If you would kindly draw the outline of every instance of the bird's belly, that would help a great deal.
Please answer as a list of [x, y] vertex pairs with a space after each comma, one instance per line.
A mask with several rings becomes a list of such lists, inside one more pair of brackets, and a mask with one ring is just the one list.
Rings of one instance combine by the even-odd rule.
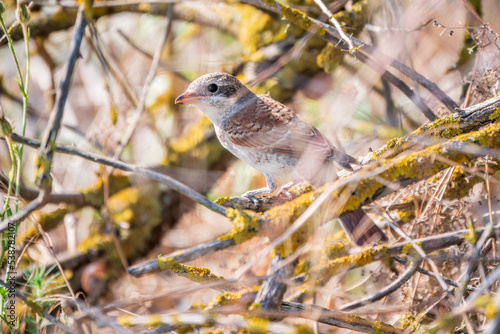
[[282, 154], [268, 153], [240, 146], [235, 145], [223, 136], [219, 136], [219, 131], [217, 131], [218, 138], [223, 146], [239, 159], [250, 165], [262, 173], [269, 174], [272, 176], [281, 184], [290, 182], [300, 178], [295, 169], [297, 158], [287, 156]]
[[239, 158], [253, 167], [263, 173], [272, 175], [280, 184], [286, 183], [298, 179], [299, 177], [295, 170], [295, 166], [297, 162], [297, 159], [283, 155], [263, 152], [246, 149], [237, 149], [237, 152], [231, 152]]

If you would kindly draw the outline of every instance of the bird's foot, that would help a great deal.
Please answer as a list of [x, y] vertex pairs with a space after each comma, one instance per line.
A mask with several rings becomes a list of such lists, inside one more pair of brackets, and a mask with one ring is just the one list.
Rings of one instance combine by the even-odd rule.
[[288, 201], [293, 200], [293, 196], [292, 195], [288, 190], [288, 188], [283, 187], [278, 191], [277, 195], [278, 197], [282, 196], [286, 198]]
[[286, 197], [287, 200], [292, 200], [293, 198], [292, 194], [288, 191], [291, 187], [301, 182], [299, 181], [292, 181], [286, 184], [281, 187], [277, 194], [277, 196], [282, 196]]
[[244, 197], [248, 198], [257, 208], [259, 205], [259, 201], [257, 197], [252, 194], [253, 193], [249, 191], [241, 195], [241, 197]]

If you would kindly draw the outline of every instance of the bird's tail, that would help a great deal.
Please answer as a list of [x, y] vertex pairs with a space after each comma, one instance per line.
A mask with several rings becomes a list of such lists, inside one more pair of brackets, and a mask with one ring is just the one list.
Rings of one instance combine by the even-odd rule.
[[366, 245], [377, 242], [384, 242], [389, 240], [384, 233], [365, 213], [361, 208], [359, 208], [348, 214], [339, 218], [342, 226], [346, 234], [350, 241], [360, 246]]

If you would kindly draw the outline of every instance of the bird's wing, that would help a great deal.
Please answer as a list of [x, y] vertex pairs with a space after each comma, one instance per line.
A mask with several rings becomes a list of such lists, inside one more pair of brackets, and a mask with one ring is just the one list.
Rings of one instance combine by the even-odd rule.
[[306, 151], [308, 155], [315, 155], [323, 159], [334, 160], [346, 168], [350, 168], [349, 164], [354, 158], [347, 156], [335, 148], [326, 137], [313, 126], [303, 120], [289, 108], [267, 96], [261, 95], [245, 108], [245, 111], [234, 114], [224, 125], [227, 137], [233, 144], [267, 153], [281, 154], [299, 158], [303, 156]]

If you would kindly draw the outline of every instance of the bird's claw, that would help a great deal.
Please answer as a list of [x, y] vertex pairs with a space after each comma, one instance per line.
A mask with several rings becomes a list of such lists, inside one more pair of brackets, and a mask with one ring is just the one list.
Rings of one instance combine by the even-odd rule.
[[281, 196], [287, 197], [285, 198], [290, 201], [293, 200], [293, 196], [292, 195], [287, 189], [282, 188], [278, 191], [277, 195], [278, 197]]
[[259, 200], [255, 196], [251, 194], [246, 193], [242, 195], [242, 197], [246, 197], [247, 198], [257, 207], [259, 206]]

